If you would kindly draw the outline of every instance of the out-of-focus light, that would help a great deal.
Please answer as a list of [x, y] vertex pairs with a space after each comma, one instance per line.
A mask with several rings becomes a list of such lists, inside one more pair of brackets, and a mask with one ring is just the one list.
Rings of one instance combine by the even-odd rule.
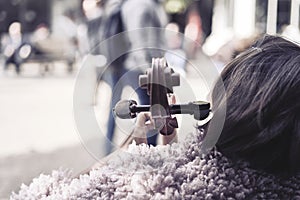
[[185, 4], [184, 1], [180, 0], [172, 0], [168, 1], [165, 5], [166, 11], [169, 13], [178, 13], [182, 12], [185, 8]]
[[296, 42], [300, 42], [300, 31], [298, 27], [292, 25], [288, 25], [288, 26], [284, 28], [284, 30], [282, 34], [283, 36], [292, 40]]
[[9, 57], [13, 55], [14, 51], [15, 51], [13, 46], [12, 45], [8, 45], [5, 49], [4, 51], [4, 55], [7, 57]]
[[32, 50], [31, 46], [27, 44], [25, 45], [24, 45], [20, 48], [19, 55], [22, 59], [24, 59], [28, 58]]
[[189, 23], [185, 28], [185, 36], [194, 41], [197, 41], [199, 32], [199, 28], [197, 24], [193, 23]]
[[167, 39], [168, 47], [172, 49], [175, 49], [180, 47], [181, 43], [181, 39], [179, 33], [179, 28], [178, 24], [174, 23], [169, 23], [168, 25], [167, 23], [165, 35]]
[[9, 27], [9, 34], [12, 35], [17, 35], [21, 34], [21, 23], [19, 22], [13, 22]]
[[46, 40], [44, 39], [48, 38], [49, 34], [50, 34], [49, 30], [46, 26], [42, 25], [43, 26], [38, 27], [35, 32], [34, 35], [34, 37], [36, 41], [41, 40]]
[[179, 28], [178, 24], [174, 23], [169, 23], [168, 25], [167, 23], [166, 29], [170, 31], [177, 32], [179, 32]]
[[209, 36], [202, 47], [202, 49], [206, 55], [210, 56], [214, 56], [219, 50], [219, 49], [234, 38], [234, 30], [229, 28], [230, 29], [224, 29], [222, 33], [216, 34], [214, 33]]
[[101, 3], [101, 0], [84, 0], [82, 4], [82, 7], [86, 17], [89, 19], [93, 19], [99, 16], [100, 15], [100, 11], [98, 5], [100, 1]]
[[[253, 0], [245, 0], [243, 1], [235, 0], [234, 3], [233, 27], [235, 32], [235, 35], [239, 38], [248, 38], [252, 36], [255, 32], [255, 12], [256, 8], [255, 1]], [[276, 19], [275, 21], [275, 30], [276, 28]], [[268, 1], [273, 3], [276, 1]]]
[[83, 6], [82, 4], [84, 11], [89, 11], [97, 7], [97, 1], [95, 0], [84, 0], [83, 2]]

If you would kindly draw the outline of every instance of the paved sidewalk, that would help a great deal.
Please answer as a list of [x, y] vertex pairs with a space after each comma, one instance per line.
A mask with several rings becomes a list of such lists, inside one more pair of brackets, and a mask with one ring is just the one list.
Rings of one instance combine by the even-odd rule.
[[67, 73], [62, 65], [55, 66], [54, 71], [44, 75], [40, 75], [38, 66], [25, 66], [22, 76], [16, 76], [12, 69], [5, 73], [0, 72], [0, 173], [0, 198], [7, 199], [11, 191], [17, 190], [21, 183], [28, 183], [41, 172], [48, 173], [53, 169], [57, 169], [61, 167], [74, 169], [75, 174], [81, 172], [93, 164], [95, 161], [82, 145], [80, 138], [76, 130], [75, 123], [73, 117], [73, 87], [76, 75]]

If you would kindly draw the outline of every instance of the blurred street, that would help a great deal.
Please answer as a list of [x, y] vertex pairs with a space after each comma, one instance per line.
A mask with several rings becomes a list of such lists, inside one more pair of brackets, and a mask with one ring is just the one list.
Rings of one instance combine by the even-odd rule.
[[72, 106], [72, 96], [75, 74], [68, 74], [65, 69], [65, 65], [58, 63], [51, 71], [43, 76], [39, 74], [40, 66], [32, 64], [24, 66], [22, 75], [17, 77], [13, 69], [5, 72], [1, 72], [0, 83], [0, 130], [1, 134], [0, 147], [0, 198], [7, 198], [12, 190], [17, 191], [19, 186], [24, 182], [28, 184], [31, 179], [37, 176], [41, 173], [49, 173], [53, 169], [57, 169], [60, 167], [73, 169], [77, 173], [89, 167], [95, 161], [82, 146], [74, 124]]

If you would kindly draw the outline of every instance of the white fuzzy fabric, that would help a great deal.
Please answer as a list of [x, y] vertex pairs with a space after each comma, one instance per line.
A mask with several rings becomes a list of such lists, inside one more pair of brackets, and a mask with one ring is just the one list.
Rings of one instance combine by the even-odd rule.
[[300, 199], [300, 177], [294, 177], [287, 180], [281, 180], [273, 176], [251, 169], [244, 163], [233, 164], [218, 152], [213, 150], [206, 154], [201, 153], [201, 134], [197, 133], [187, 138], [185, 142], [178, 144], [154, 147], [149, 147], [145, 145], [138, 145], [132, 144], [127, 151], [121, 153], [106, 165], [97, 170], [93, 170], [87, 175], [81, 175], [80, 178], [72, 178], [71, 172], [67, 171], [53, 171], [51, 175], [41, 175], [37, 178], [28, 186], [22, 185], [18, 194], [13, 193], [10, 199], [103, 199], [196, 199], [287, 199]]

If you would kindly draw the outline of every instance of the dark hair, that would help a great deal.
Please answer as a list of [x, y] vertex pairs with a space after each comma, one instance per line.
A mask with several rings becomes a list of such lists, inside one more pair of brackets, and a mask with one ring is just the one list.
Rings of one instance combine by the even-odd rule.
[[278, 36], [270, 36], [266, 35], [255, 43], [255, 45], [235, 58], [232, 62], [228, 64], [221, 74], [221, 78], [225, 88], [226, 94], [221, 94], [218, 87], [215, 88], [212, 95], [213, 101], [213, 106], [221, 106], [226, 99], [226, 115], [224, 127], [216, 145], [217, 149], [226, 156], [234, 160], [246, 160], [252, 167], [276, 174], [294, 174], [300, 171], [300, 46]]

